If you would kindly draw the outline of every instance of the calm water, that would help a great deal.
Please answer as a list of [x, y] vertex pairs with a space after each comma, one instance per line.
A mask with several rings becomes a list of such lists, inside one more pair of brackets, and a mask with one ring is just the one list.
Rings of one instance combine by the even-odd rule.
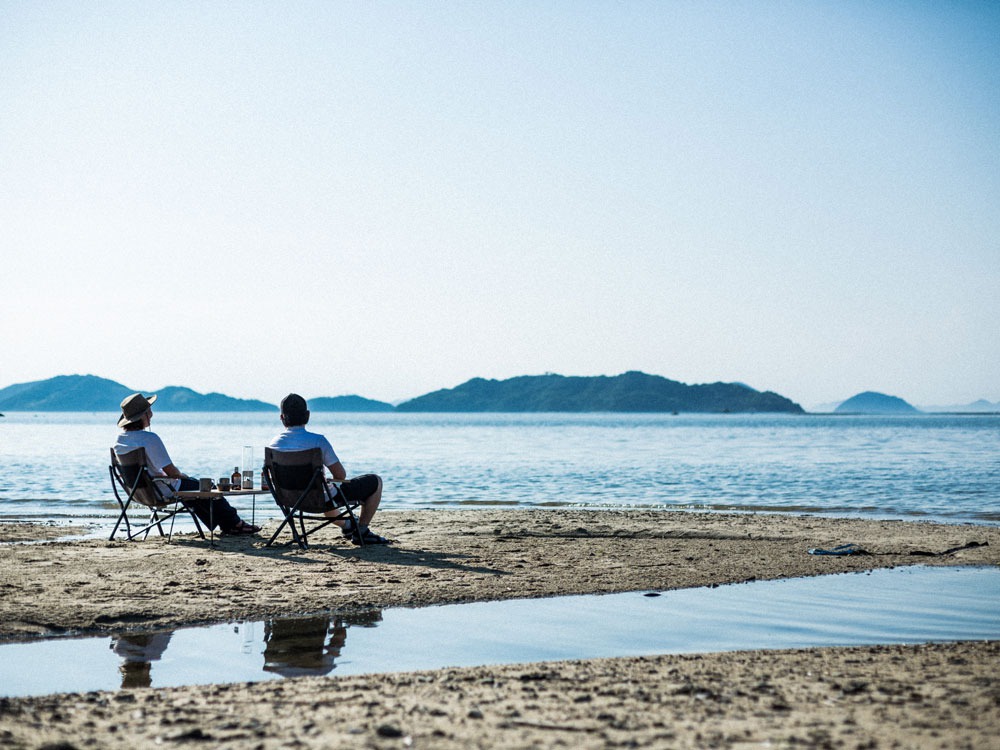
[[139, 687], [253, 681], [304, 675], [376, 673], [552, 660], [740, 650], [978, 640], [1000, 638], [1000, 570], [993, 568], [913, 568], [663, 592], [655, 598], [635, 593], [451, 605], [413, 609], [397, 608], [346, 615], [324, 614], [85, 638], [64, 638], [33, 643], [0, 645], [0, 696]]
[[[478, 507], [607, 507], [794, 512], [1000, 524], [1000, 416], [937, 415], [898, 417], [752, 415], [374, 414], [316, 414], [309, 426], [328, 435], [350, 473], [377, 472], [385, 478], [385, 508]], [[10, 413], [0, 420], [0, 518], [77, 519], [107, 523], [115, 509], [107, 478], [108, 450], [116, 432], [114, 414]], [[258, 470], [265, 445], [280, 428], [276, 414], [157, 413], [153, 422], [177, 465], [192, 476], [223, 477], [242, 461], [242, 446], [253, 445]], [[273, 517], [270, 499], [257, 499], [256, 518]]]

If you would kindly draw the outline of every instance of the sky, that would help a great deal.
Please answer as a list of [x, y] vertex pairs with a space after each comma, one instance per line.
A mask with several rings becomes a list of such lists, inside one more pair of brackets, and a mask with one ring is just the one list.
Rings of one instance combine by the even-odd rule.
[[0, 387], [67, 374], [96, 374], [148, 392], [171, 384], [274, 403], [291, 390], [309, 397], [351, 394], [395, 402], [479, 377], [500, 379], [533, 374], [609, 375], [636, 369], [688, 383], [739, 382], [781, 394], [809, 408], [873, 389], [925, 406], [1000, 400], [1000, 4], [988, 2], [733, 2], [540, 0], [493, 2], [142, 2], [0, 2]]

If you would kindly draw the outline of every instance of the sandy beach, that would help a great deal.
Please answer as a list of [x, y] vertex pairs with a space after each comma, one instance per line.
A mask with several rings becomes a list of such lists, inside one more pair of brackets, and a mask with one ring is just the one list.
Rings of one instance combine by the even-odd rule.
[[[12, 747], [126, 747], [196, 743], [222, 747], [750, 747], [992, 747], [1000, 724], [1000, 681], [995, 674], [999, 645], [990, 643], [824, 649], [593, 660], [357, 677], [300, 678], [268, 683], [132, 690], [0, 700], [0, 744]], [[213, 547], [190, 535], [132, 543], [91, 539], [64, 539], [65, 527], [15, 524], [0, 525], [3, 540], [44, 542], [0, 545], [0, 639], [12, 641], [80, 633], [91, 634], [281, 615], [574, 594], [670, 589], [910, 565], [1000, 565], [1000, 529], [993, 527], [749, 514], [731, 515], [642, 511], [449, 510], [380, 513], [377, 529], [398, 541], [391, 547], [354, 548], [330, 532], [305, 552], [289, 544], [266, 549], [262, 537], [223, 538]], [[808, 555], [808, 548], [828, 548], [854, 542], [870, 554], [841, 557]]]

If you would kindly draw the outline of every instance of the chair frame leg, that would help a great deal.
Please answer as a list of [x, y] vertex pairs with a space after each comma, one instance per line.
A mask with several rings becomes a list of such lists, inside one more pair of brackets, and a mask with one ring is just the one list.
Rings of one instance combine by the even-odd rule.
[[[329, 483], [325, 490], [328, 500], [333, 504], [332, 509], [339, 509], [338, 515], [325, 517], [321, 522], [318, 517], [314, 519], [320, 522], [310, 529], [306, 528], [306, 515], [299, 506], [313, 489], [318, 481], [324, 481], [321, 468], [313, 474], [306, 486], [300, 492], [298, 501], [292, 506], [287, 506], [281, 503], [276, 490], [276, 486], [269, 466], [264, 466], [263, 473], [275, 502], [281, 510], [284, 517], [281, 523], [264, 546], [271, 547], [284, 528], [288, 526], [294, 542], [303, 550], [308, 549], [308, 537], [321, 529], [338, 521], [350, 519], [356, 528], [358, 523], [354, 513], [355, 504], [351, 504], [343, 493], [339, 483], [335, 484], [335, 495], [330, 497]], [[336, 497], [341, 503], [333, 502]], [[360, 546], [364, 546], [363, 539]]]
[[[125, 540], [134, 542], [140, 535], [144, 539], [148, 538], [150, 531], [155, 527], [161, 536], [167, 536], [168, 541], [172, 541], [175, 516], [183, 510], [191, 516], [200, 539], [205, 540], [205, 535], [198, 518], [191, 507], [181, 500], [177, 500], [173, 508], [150, 508], [150, 516], [145, 525], [141, 528], [133, 530], [128, 514], [134, 497], [140, 485], [142, 478], [140, 474], [128, 489], [126, 499], [122, 500], [118, 490], [119, 483], [124, 490], [127, 484], [121, 475], [116, 477], [115, 466], [111, 465], [109, 469], [113, 492], [120, 509], [120, 513], [116, 521], [108, 541], [113, 541], [121, 526], [124, 519], [125, 527]], [[171, 521], [169, 533], [165, 533], [162, 524], [167, 520]]]

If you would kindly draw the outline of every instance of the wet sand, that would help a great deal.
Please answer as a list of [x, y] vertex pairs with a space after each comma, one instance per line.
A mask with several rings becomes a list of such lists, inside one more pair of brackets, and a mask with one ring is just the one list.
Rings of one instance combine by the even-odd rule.
[[[73, 747], [200, 743], [226, 747], [524, 747], [535, 746], [742, 747], [769, 743], [773, 747], [992, 747], [1000, 725], [1000, 680], [995, 676], [999, 644], [970, 643], [929, 646], [832, 649], [594, 660], [358, 677], [300, 678], [268, 683], [152, 689], [0, 700], [0, 744], [20, 748], [61, 742]], [[910, 565], [1000, 565], [1000, 528], [766, 515], [730, 515], [641, 511], [468, 511], [381, 512], [376, 529], [398, 540], [393, 547], [354, 548], [327, 529], [306, 552], [288, 544], [266, 549], [262, 538], [223, 538], [214, 548], [190, 535], [134, 543], [82, 540], [0, 545], [0, 639], [11, 640], [170, 626], [294, 614], [573, 594], [669, 589]], [[66, 532], [50, 526], [1, 525], [0, 539], [54, 538]], [[808, 548], [829, 548], [851, 542], [870, 554], [841, 557], [808, 555]]]

